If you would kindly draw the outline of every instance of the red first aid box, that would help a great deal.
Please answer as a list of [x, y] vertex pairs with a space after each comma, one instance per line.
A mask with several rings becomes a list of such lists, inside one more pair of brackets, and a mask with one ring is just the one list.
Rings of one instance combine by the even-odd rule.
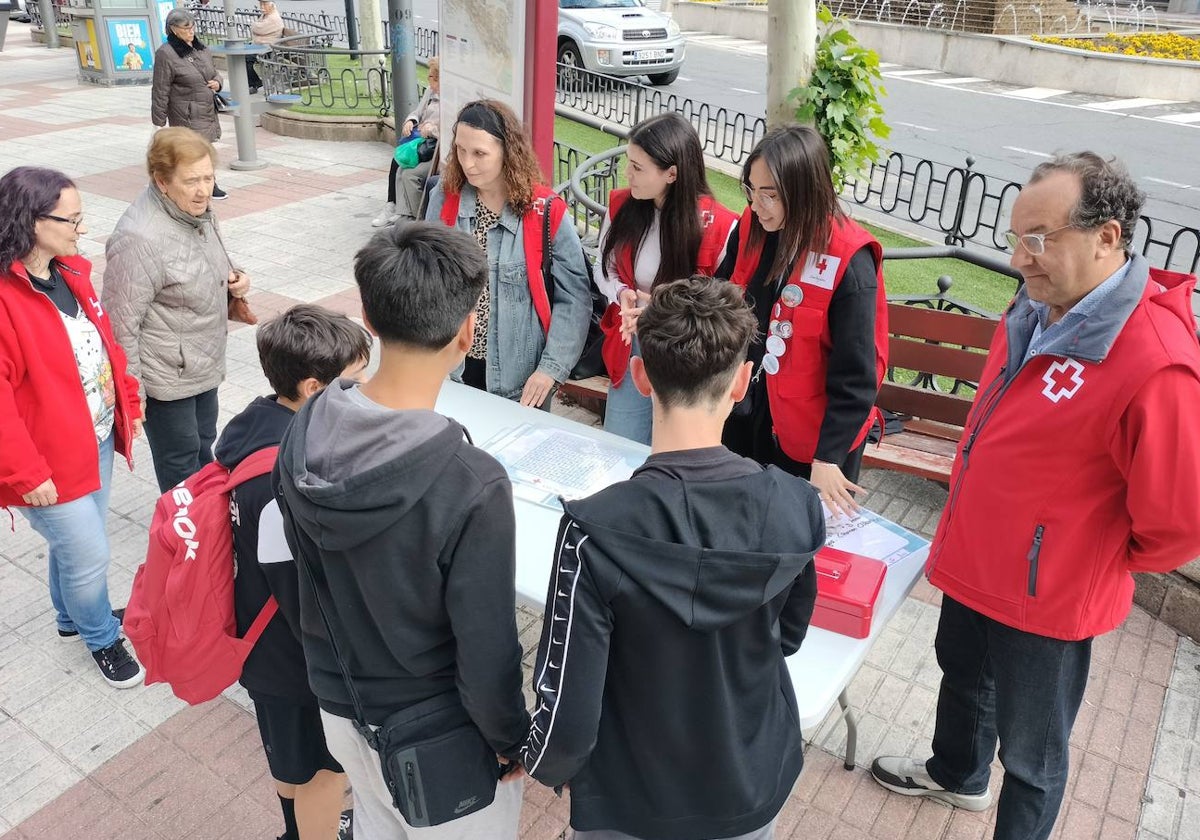
[[884, 562], [826, 546], [817, 552], [814, 560], [817, 573], [818, 592], [811, 625], [854, 638], [867, 638], [870, 634], [875, 605], [881, 591], [886, 569]]

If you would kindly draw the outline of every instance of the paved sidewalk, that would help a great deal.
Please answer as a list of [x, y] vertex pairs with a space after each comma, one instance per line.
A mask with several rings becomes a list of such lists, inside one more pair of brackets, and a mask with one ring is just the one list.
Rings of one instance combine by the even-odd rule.
[[[20, 516], [0, 539], [0, 840], [79, 838], [142, 840], [268, 840], [283, 830], [245, 693], [236, 689], [205, 707], [187, 708], [160, 685], [119, 692], [105, 687], [83, 645], [58, 641], [47, 595], [45, 545]], [[1200, 649], [1136, 608], [1123, 628], [1096, 641], [1093, 671], [1072, 745], [1073, 767], [1057, 838], [1200, 838]], [[270, 167], [250, 174], [221, 169], [218, 178], [231, 197], [216, 206], [229, 248], [254, 279], [251, 301], [263, 317], [305, 300], [358, 314], [350, 260], [373, 232], [368, 223], [380, 207], [390, 150], [379, 144], [311, 142], [258, 132], [258, 148]], [[151, 134], [148, 88], [92, 88], [75, 83], [73, 52], [30, 45], [27, 26], [13, 23], [0, 62], [0, 173], [20, 163], [58, 167], [79, 181], [89, 226], [85, 250], [103, 274], [103, 242], [124, 209], [147, 182], [142, 156]], [[884, 793], [862, 769], [841, 770], [842, 729], [829, 720], [813, 735], [804, 773], [779, 821], [779, 838], [982, 838], [994, 813], [972, 814]], [[859, 756], [865, 766], [878, 753], [928, 749], [939, 673], [932, 652], [939, 595], [922, 582], [884, 634], [849, 692], [861, 715]], [[147, 525], [156, 495], [148, 449], [138, 441], [135, 472], [116, 468], [110, 526], [114, 554], [109, 583], [114, 603], [123, 604], [145, 550]], [[895, 474], [868, 472], [869, 506], [927, 536], [935, 528], [945, 491], [928, 483]], [[220, 390], [222, 423], [267, 387], [257, 364], [252, 327], [231, 326], [227, 380]], [[534, 840], [559, 837], [567, 826], [567, 803], [537, 785], [527, 786], [522, 836]], [[541, 616], [525, 609], [517, 614], [529, 666], [536, 646]], [[232, 158], [232, 124], [221, 157]]]

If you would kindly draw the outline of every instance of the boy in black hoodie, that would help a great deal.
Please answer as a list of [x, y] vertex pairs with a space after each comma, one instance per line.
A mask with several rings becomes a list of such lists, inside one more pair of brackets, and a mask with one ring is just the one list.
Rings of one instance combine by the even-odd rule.
[[[269, 473], [242, 483], [231, 494], [235, 567], [234, 594], [238, 636], [244, 636], [272, 593], [285, 608], [276, 613], [246, 660], [240, 680], [254, 702], [259, 729], [284, 816], [285, 832], [279, 840], [298, 840], [302, 837], [338, 838], [346, 783], [341, 767], [327, 750], [315, 696], [309, 687], [298, 625], [289, 627], [287, 617], [298, 612], [297, 571], [285, 544]], [[278, 446], [297, 409], [339, 376], [359, 377], [370, 359], [371, 336], [347, 317], [313, 305], [300, 304], [259, 327], [256, 338], [261, 366], [275, 394], [257, 398], [228, 423], [215, 447], [215, 460], [231, 470], [260, 449]]]
[[746, 392], [752, 374], [745, 352], [756, 331], [755, 319], [734, 285], [699, 276], [658, 286], [637, 325], [642, 357], [632, 359], [630, 371], [639, 390], [653, 400], [652, 454], [631, 479], [564, 506], [534, 677], [538, 703], [522, 760], [529, 774], [546, 785], [570, 784], [571, 820], [577, 840], [766, 838], [802, 767], [802, 741], [793, 690], [784, 661], [803, 641], [817, 593], [812, 556], [825, 540], [819, 497], [806, 481], [730, 453], [721, 443], [722, 427], [732, 407]]
[[[356, 727], [354, 706], [330, 639], [331, 632], [369, 725], [381, 725], [389, 715], [428, 703], [466, 714], [492, 750], [507, 762], [516, 759], [529, 722], [521, 689], [521, 654], [515, 620], [515, 525], [511, 486], [501, 465], [467, 439], [463, 427], [433, 410], [444, 380], [463, 360], [474, 335], [475, 309], [488, 277], [486, 258], [471, 235], [442, 226], [414, 221], [380, 232], [355, 257], [355, 272], [367, 327], [381, 339], [380, 369], [366, 384], [336, 382], [302, 408], [284, 438], [278, 460], [276, 488], [289, 545], [311, 573], [302, 572], [300, 620], [310, 683], [317, 695], [330, 749], [349, 775], [355, 800], [354, 830], [357, 840], [392, 840], [416, 836], [429, 840], [517, 838], [523, 784], [516, 773], [497, 783], [494, 801], [483, 809], [415, 832], [394, 806], [382, 776], [379, 757]], [[440, 725], [412, 736], [419, 741], [447, 734]]]

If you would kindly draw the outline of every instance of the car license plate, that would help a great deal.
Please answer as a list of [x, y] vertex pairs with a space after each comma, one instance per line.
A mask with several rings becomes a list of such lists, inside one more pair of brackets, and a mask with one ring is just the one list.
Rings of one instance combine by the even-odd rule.
[[641, 61], [656, 60], [661, 60], [667, 58], [667, 49], [647, 49], [645, 50], [639, 50], [635, 51], [635, 60]]

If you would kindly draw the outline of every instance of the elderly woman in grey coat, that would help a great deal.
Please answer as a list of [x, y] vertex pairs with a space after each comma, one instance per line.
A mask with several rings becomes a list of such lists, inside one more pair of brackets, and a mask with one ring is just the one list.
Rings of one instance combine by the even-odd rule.
[[[192, 13], [183, 9], [174, 9], [166, 16], [168, 39], [155, 53], [152, 89], [152, 121], [155, 126], [179, 126], [192, 129], [212, 143], [221, 137], [221, 129], [213, 96], [223, 88], [223, 81], [215, 68], [211, 52], [196, 36], [196, 22]], [[226, 199], [226, 193], [214, 183], [211, 197], [215, 200]]]
[[172, 126], [155, 134], [146, 157], [151, 183], [122, 216], [106, 243], [106, 269], [101, 300], [128, 361], [128, 371], [140, 381], [145, 429], [160, 490], [165, 491], [212, 461], [218, 410], [217, 388], [224, 378], [229, 298], [246, 296], [250, 280], [231, 265], [209, 202], [214, 183], [215, 150], [207, 140], [190, 129]]

